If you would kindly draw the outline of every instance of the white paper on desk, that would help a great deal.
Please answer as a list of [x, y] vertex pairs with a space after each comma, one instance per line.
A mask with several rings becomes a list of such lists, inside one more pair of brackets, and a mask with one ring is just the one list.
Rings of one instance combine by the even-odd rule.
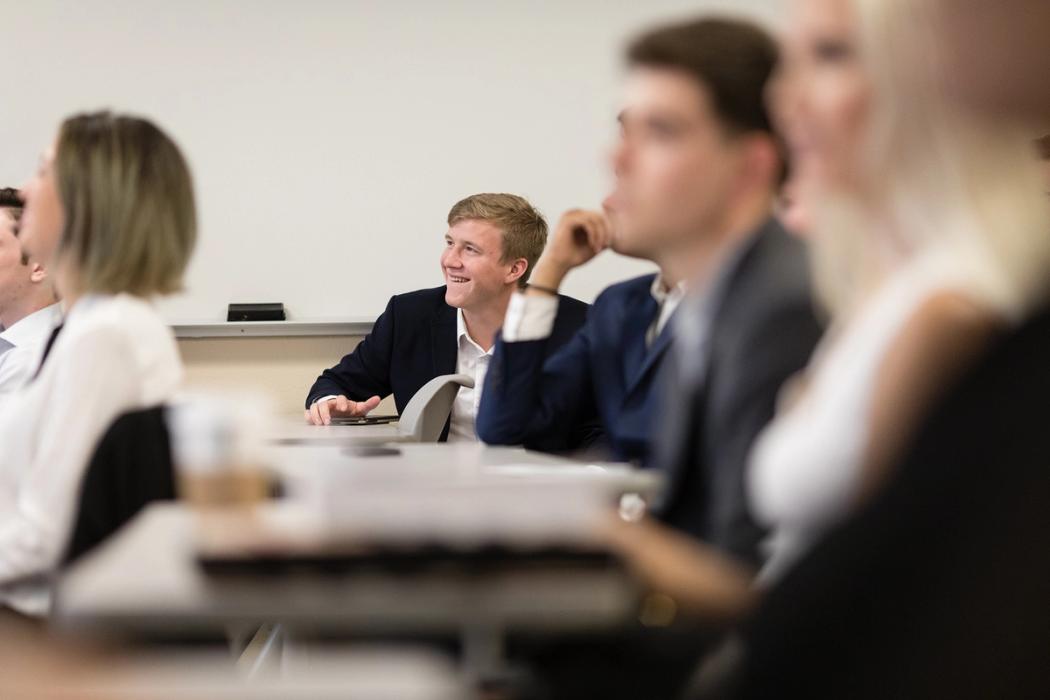
[[593, 543], [597, 525], [614, 510], [607, 491], [584, 482], [535, 482], [479, 478], [472, 481], [357, 483], [356, 488], [332, 490], [325, 505], [326, 519], [334, 533], [344, 533], [348, 538], [406, 544], [437, 544], [453, 547], [471, 548], [491, 544], [514, 547], [560, 546], [582, 546]]

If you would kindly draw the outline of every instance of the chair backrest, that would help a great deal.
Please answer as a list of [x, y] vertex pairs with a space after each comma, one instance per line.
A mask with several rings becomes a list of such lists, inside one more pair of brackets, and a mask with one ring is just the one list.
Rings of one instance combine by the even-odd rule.
[[451, 412], [454, 401], [461, 387], [473, 388], [474, 379], [468, 375], [440, 375], [422, 386], [411, 399], [400, 416], [398, 426], [400, 438], [407, 442], [437, 442], [440, 438]]
[[158, 406], [126, 413], [118, 417], [100, 440], [82, 479], [77, 512], [64, 560], [68, 564], [105, 540], [127, 522], [147, 504], [159, 500], [172, 500], [176, 497], [174, 471], [165, 406]]

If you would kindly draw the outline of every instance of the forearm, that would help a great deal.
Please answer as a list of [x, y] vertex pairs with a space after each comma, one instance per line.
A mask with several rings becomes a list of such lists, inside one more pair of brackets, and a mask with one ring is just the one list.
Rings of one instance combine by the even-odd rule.
[[305, 407], [308, 408], [319, 399], [328, 396], [343, 396], [354, 401], [363, 401], [377, 395], [383, 397], [390, 393], [389, 378], [374, 376], [376, 373], [370, 371], [361, 359], [353, 356], [348, 356], [335, 367], [325, 370], [312, 385], [308, 393]]
[[[542, 256], [530, 278], [530, 284], [542, 288], [558, 290], [571, 268], [567, 264]], [[526, 289], [526, 294], [532, 296], [543, 296], [549, 294], [539, 289]]]
[[476, 422], [477, 435], [483, 442], [495, 445], [520, 445], [529, 440], [540, 426], [536, 426], [536, 417], [540, 413], [542, 360], [546, 339], [508, 343], [502, 340], [498, 341], [494, 354], [492, 367], [488, 373]]
[[547, 358], [547, 340], [509, 342], [499, 340], [486, 381], [477, 423], [479, 438], [491, 444], [514, 444], [543, 445], [543, 449], [556, 450], [573, 448], [568, 439], [582, 419], [589, 419], [593, 411], [587, 410], [593, 403], [590, 376], [587, 333], [583, 330], [553, 355]]
[[710, 621], [734, 622], [747, 615], [757, 604], [760, 594], [754, 585], [754, 570], [717, 550], [672, 529], [648, 520], [630, 524], [617, 518], [607, 523], [604, 533], [611, 548], [620, 555], [652, 593], [669, 598], [681, 614]]

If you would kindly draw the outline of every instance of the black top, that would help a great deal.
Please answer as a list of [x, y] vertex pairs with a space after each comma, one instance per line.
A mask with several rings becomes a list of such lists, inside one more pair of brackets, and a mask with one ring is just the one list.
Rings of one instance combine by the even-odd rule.
[[176, 494], [173, 462], [165, 407], [160, 406], [123, 413], [108, 429], [99, 442], [87, 467], [80, 487], [77, 511], [64, 559], [66, 565], [94, 548], [125, 524], [146, 505], [154, 501], [174, 499]]
[[1046, 411], [1050, 388], [1050, 313], [1044, 313], [1004, 340], [951, 392], [929, 419], [888, 487], [857, 515], [827, 536], [771, 591], [746, 634], [747, 657], [738, 697], [917, 698], [1050, 698], [1050, 412]]

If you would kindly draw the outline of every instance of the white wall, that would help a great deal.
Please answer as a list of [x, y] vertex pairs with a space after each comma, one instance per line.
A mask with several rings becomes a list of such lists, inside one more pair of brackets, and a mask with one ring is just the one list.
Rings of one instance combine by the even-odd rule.
[[[8, 15], [4, 33], [4, 107], [0, 111], [0, 183], [23, 182], [64, 114], [105, 106], [147, 114], [169, 130], [186, 151], [195, 173], [201, 221], [201, 240], [188, 278], [188, 292], [163, 304], [172, 321], [219, 320], [230, 301], [284, 301], [297, 319], [375, 318], [391, 294], [441, 283], [437, 262], [447, 209], [461, 196], [480, 191], [512, 191], [528, 196], [552, 219], [571, 206], [597, 206], [608, 186], [605, 152], [613, 136], [624, 39], [654, 21], [691, 15], [712, 7], [771, 18], [778, 10], [773, 0], [522, 1], [490, 0], [352, 2], [265, 0], [33, 0]], [[606, 284], [646, 268], [611, 255], [571, 275], [566, 290], [588, 300]]]
[[[614, 136], [623, 43], [631, 35], [654, 22], [718, 10], [776, 20], [780, 0], [434, 0], [341, 1], [304, 0], [32, 0], [7, 13], [0, 55], [6, 68], [0, 122], [0, 186], [24, 182], [65, 114], [104, 106], [149, 115], [166, 128], [184, 148], [195, 174], [202, 233], [185, 294], [163, 305], [172, 321], [220, 320], [229, 301], [284, 301], [298, 319], [375, 318], [390, 294], [441, 283], [437, 263], [447, 210], [460, 196], [479, 191], [513, 191], [530, 197], [552, 220], [570, 206], [596, 206], [608, 187], [605, 154]], [[354, 347], [359, 338], [228, 338], [179, 341], [191, 386], [261, 389], [273, 396], [282, 411], [297, 411], [315, 375]], [[604, 285], [640, 271], [641, 265], [608, 256], [571, 275], [566, 290], [588, 300]]]

